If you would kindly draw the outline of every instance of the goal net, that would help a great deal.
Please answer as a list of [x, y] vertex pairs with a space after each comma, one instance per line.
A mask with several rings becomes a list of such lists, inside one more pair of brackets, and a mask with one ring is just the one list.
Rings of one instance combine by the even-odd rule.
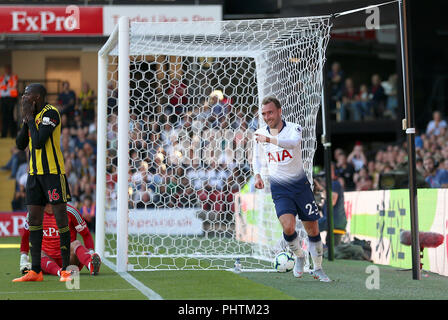
[[[286, 250], [281, 241], [282, 231], [275, 213], [268, 185], [264, 191], [254, 191], [251, 170], [254, 131], [264, 124], [259, 112], [261, 100], [268, 95], [276, 96], [282, 104], [284, 120], [301, 124], [303, 128], [302, 155], [305, 173], [312, 184], [313, 157], [317, 145], [315, 132], [317, 115], [322, 101], [323, 64], [331, 26], [327, 16], [300, 18], [185, 23], [131, 23], [124, 17], [99, 53], [98, 141], [96, 247], [101, 256], [116, 262], [118, 270], [158, 270], [231, 269], [238, 258], [244, 270], [268, 270], [272, 268], [272, 259], [279, 250]], [[298, 230], [306, 250], [306, 234], [298, 223]]]

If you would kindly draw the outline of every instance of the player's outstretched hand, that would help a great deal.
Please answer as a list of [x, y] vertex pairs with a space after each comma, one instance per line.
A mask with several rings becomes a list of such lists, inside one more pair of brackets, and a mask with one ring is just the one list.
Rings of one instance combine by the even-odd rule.
[[255, 133], [256, 139], [257, 142], [260, 143], [270, 142], [269, 138], [267, 136], [259, 134], [260, 133]]
[[257, 177], [254, 185], [256, 187], [254, 188], [260, 189], [264, 189], [264, 183], [262, 179]]

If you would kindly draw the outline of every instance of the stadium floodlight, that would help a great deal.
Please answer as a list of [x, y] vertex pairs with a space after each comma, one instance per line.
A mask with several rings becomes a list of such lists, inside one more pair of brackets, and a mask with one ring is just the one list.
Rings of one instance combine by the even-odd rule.
[[[230, 269], [237, 257], [245, 270], [272, 270], [272, 261], [279, 249], [280, 227], [267, 190], [255, 192], [249, 219], [241, 221], [238, 212], [238, 193], [244, 185], [249, 184], [254, 124], [264, 125], [258, 111], [263, 97], [274, 95], [282, 102], [285, 120], [301, 124], [303, 128], [302, 157], [306, 174], [312, 185], [313, 158], [316, 148], [316, 119], [322, 103], [324, 61], [331, 25], [329, 16], [315, 17], [205, 22], [129, 23], [128, 17], [123, 17], [98, 55], [99, 60], [96, 239], [96, 247], [102, 258], [117, 259], [117, 271], [138, 270], [161, 270]], [[299, 232], [306, 248], [306, 231]]]

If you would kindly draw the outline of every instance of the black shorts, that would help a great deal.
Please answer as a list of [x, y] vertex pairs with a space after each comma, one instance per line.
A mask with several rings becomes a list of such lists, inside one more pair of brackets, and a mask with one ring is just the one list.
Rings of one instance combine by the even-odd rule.
[[70, 201], [71, 197], [67, 180], [65, 174], [49, 174], [45, 175], [28, 175], [26, 186], [26, 205], [39, 205], [44, 206], [48, 203], [53, 204], [65, 203]]

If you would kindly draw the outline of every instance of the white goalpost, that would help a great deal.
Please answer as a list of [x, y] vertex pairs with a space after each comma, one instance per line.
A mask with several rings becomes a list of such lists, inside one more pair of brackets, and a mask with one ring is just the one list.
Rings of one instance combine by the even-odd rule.
[[[270, 198], [269, 186], [263, 191], [251, 190], [251, 161], [254, 129], [265, 124], [259, 114], [260, 102], [268, 95], [276, 96], [282, 104], [285, 120], [301, 124], [303, 128], [302, 155], [305, 171], [311, 184], [314, 153], [316, 149], [316, 119], [322, 102], [323, 68], [331, 25], [329, 16], [297, 18], [221, 21], [212, 22], [136, 23], [124, 16], [98, 54], [98, 122], [96, 220], [96, 251], [104, 258], [116, 262], [117, 271], [140, 270], [201, 270], [232, 269], [236, 258], [240, 261], [244, 271], [272, 270], [272, 259], [279, 250], [285, 250], [281, 242], [281, 229]], [[306, 250], [306, 233], [298, 224], [299, 232]]]

